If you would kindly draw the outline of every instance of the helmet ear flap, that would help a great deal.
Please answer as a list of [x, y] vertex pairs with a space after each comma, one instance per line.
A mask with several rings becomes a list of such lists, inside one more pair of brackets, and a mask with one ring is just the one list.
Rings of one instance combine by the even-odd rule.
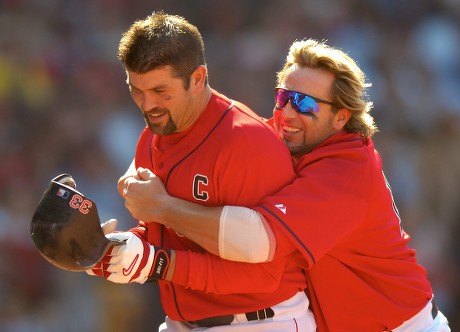
[[109, 247], [110, 241], [104, 236], [101, 226], [96, 204], [76, 190], [76, 181], [69, 174], [62, 174], [52, 179], [41, 199], [32, 218], [30, 230], [32, 240], [42, 256], [52, 264], [60, 268], [71, 271], [84, 271], [95, 265], [103, 256]]

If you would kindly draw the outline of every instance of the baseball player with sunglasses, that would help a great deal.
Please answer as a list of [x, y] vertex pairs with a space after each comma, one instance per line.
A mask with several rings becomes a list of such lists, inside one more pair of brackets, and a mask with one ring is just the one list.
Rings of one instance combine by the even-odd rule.
[[[447, 319], [437, 307], [425, 269], [417, 263], [415, 251], [408, 246], [410, 237], [403, 229], [390, 187], [382, 169], [382, 161], [371, 140], [377, 128], [371, 115], [372, 103], [366, 99], [365, 75], [352, 59], [344, 52], [314, 40], [295, 41], [291, 46], [284, 66], [278, 74], [278, 86], [275, 90], [275, 102], [274, 117], [270, 121], [291, 153], [297, 178], [274, 195], [268, 196], [252, 209], [239, 206], [205, 207], [173, 197], [174, 193], [147, 169], [138, 169], [137, 176], [120, 178], [119, 190], [129, 182], [129, 194], [124, 197], [132, 214], [143, 220], [154, 220], [174, 229], [215, 254], [228, 259], [242, 260], [246, 251], [279, 252], [293, 244], [305, 259], [308, 285], [307, 290], [319, 331], [393, 331], [397, 332], [450, 331]], [[260, 226], [251, 228], [251, 235], [243, 226], [244, 222]], [[139, 204], [141, 195], [148, 198], [148, 203]], [[147, 204], [149, 210], [141, 210]]]

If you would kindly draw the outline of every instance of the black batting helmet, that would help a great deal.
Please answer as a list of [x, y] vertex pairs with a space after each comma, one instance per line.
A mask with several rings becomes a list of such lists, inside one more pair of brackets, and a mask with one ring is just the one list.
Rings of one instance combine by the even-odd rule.
[[102, 230], [96, 204], [81, 193], [77, 191], [74, 179], [69, 174], [62, 174], [53, 179], [44, 193], [33, 216], [30, 229], [32, 239], [42, 256], [54, 265], [65, 270], [74, 271], [85, 271], [93, 266], [103, 257], [111, 243], [105, 236]]

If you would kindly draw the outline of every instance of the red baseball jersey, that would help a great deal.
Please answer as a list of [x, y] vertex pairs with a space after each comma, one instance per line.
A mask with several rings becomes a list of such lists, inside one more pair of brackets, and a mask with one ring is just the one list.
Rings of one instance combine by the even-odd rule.
[[[289, 153], [274, 131], [258, 116], [241, 103], [231, 101], [214, 90], [210, 101], [196, 123], [185, 132], [164, 136], [153, 135], [147, 127], [139, 138], [135, 159], [135, 166], [148, 168], [160, 177], [171, 195], [207, 206], [235, 205], [254, 206], [264, 197], [275, 192], [294, 179], [295, 175]], [[148, 243], [168, 249], [177, 249], [176, 266], [173, 282], [159, 281], [162, 304], [167, 315], [174, 320], [195, 320], [218, 315], [240, 313], [262, 309], [283, 301], [306, 287], [305, 275], [298, 261], [292, 259], [288, 265], [282, 260], [264, 264], [245, 264], [226, 261], [210, 254], [204, 254], [201, 247], [172, 230], [157, 223], [146, 223]], [[301, 254], [296, 258], [305, 261]]]
[[366, 143], [356, 134], [342, 132], [331, 137], [311, 152], [303, 156], [296, 167], [298, 178], [275, 195], [265, 199], [257, 209], [275, 226], [276, 231], [288, 236], [306, 258], [308, 271], [308, 293], [319, 331], [380, 331], [395, 328], [420, 311], [432, 297], [432, 290], [424, 269], [416, 262], [415, 251], [408, 246], [409, 237], [402, 229], [398, 212], [394, 203], [391, 191], [383, 173], [381, 159], [370, 138]]

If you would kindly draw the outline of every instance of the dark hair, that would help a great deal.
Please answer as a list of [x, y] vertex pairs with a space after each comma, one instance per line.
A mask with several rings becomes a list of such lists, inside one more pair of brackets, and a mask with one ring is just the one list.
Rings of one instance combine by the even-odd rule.
[[119, 44], [118, 57], [127, 70], [138, 73], [144, 73], [165, 66], [170, 65], [176, 75], [184, 80], [185, 88], [188, 89], [190, 77], [197, 67], [201, 65], [206, 65], [204, 54], [204, 43], [201, 35], [197, 28], [182, 17], [174, 15], [169, 15], [161, 11], [153, 13], [143, 20], [139, 20], [134, 22], [127, 31], [123, 34]]

